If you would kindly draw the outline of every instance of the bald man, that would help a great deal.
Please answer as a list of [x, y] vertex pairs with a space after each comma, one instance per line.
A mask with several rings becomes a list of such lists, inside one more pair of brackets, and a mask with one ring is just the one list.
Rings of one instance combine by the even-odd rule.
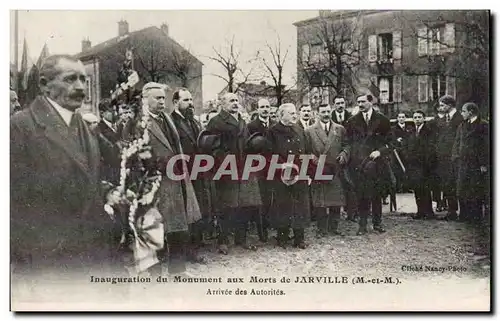
[[[222, 254], [228, 254], [228, 237], [230, 228], [235, 230], [235, 244], [249, 250], [256, 250], [256, 246], [247, 242], [247, 225], [251, 216], [258, 212], [262, 204], [259, 187], [256, 177], [251, 177], [247, 180], [232, 180], [230, 176], [226, 175], [215, 181], [216, 194], [218, 198], [220, 217], [219, 221], [221, 231], [218, 238], [219, 252]], [[216, 116], [211, 119], [206, 128], [209, 132], [216, 135], [220, 135], [223, 149], [215, 152], [213, 156], [216, 158], [216, 167], [219, 166], [226, 157], [235, 157], [238, 166], [243, 166], [246, 155], [245, 150], [245, 144], [250, 135], [248, 128], [240, 113], [240, 106], [238, 98], [234, 93], [227, 93], [222, 100], [222, 109]], [[238, 173], [242, 172], [242, 168], [238, 168]]]

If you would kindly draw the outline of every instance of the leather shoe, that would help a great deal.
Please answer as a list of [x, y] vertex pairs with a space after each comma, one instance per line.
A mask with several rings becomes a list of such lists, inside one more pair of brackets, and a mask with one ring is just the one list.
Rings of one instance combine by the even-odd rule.
[[307, 244], [305, 242], [301, 242], [297, 244], [293, 244], [295, 245], [293, 246], [301, 249], [305, 249], [307, 248]]
[[380, 233], [384, 233], [387, 231], [381, 226], [374, 226], [373, 229], [378, 232]]
[[227, 245], [223, 244], [218, 247], [218, 253], [225, 255], [228, 255], [229, 250]]
[[337, 230], [335, 230], [330, 233], [337, 236], [341, 236], [342, 237], [346, 235], [344, 233]]
[[356, 234], [358, 236], [359, 236], [367, 234], [367, 230], [365, 229], [359, 229]]

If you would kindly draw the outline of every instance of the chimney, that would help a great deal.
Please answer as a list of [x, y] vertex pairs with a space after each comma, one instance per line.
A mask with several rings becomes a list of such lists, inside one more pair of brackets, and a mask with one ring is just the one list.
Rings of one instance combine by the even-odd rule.
[[162, 23], [160, 29], [161, 27], [161, 29], [165, 34], [165, 35], [169, 36], [169, 28], [168, 24], [164, 23]]
[[129, 25], [127, 21], [126, 20], [122, 20], [118, 22], [118, 36], [121, 37], [127, 35], [129, 32]]
[[90, 47], [91, 49], [91, 40], [90, 42], [89, 38], [87, 38], [82, 40], [81, 45], [82, 46], [81, 49], [82, 52], [88, 50]]

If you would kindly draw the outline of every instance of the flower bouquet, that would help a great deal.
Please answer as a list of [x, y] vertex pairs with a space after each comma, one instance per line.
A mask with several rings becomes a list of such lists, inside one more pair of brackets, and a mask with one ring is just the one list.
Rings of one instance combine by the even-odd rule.
[[[125, 264], [131, 274], [139, 274], [158, 262], [156, 251], [164, 247], [163, 223], [162, 217], [156, 208], [158, 190], [163, 176], [154, 165], [148, 128], [150, 124], [148, 108], [147, 104], [141, 104], [140, 97], [134, 95], [136, 84], [140, 81], [137, 73], [130, 68], [130, 56], [127, 52], [127, 58], [123, 68], [120, 72], [118, 79], [120, 83], [112, 94], [113, 103], [137, 110], [134, 116], [128, 123], [117, 144], [120, 148], [120, 173], [118, 182], [102, 182], [110, 188], [104, 209], [111, 219], [117, 223], [121, 230], [120, 249], [132, 254]], [[126, 82], [120, 82], [126, 78]]]

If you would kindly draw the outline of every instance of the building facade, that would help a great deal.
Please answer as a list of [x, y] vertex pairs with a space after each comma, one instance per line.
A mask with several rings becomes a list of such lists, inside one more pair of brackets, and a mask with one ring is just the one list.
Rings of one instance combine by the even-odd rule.
[[139, 88], [146, 83], [152, 81], [168, 85], [167, 100], [167, 108], [172, 109], [172, 94], [178, 87], [187, 87], [192, 94], [197, 115], [201, 112], [203, 100], [202, 91], [202, 70], [203, 64], [194, 56], [168, 35], [168, 26], [164, 24], [160, 27], [150, 27], [136, 31], [130, 32], [127, 21], [119, 21], [118, 26], [118, 36], [92, 47], [89, 39], [83, 39], [81, 52], [75, 56], [83, 62], [88, 75], [87, 84], [88, 91], [86, 105], [98, 116], [98, 102], [105, 98], [109, 98], [118, 84], [118, 75], [126, 58], [126, 53], [130, 52], [132, 56], [132, 68], [137, 71], [141, 82], [136, 86]]
[[381, 111], [391, 118], [401, 111], [410, 112], [417, 109], [421, 109], [434, 116], [440, 96], [447, 94], [455, 97], [459, 105], [471, 100], [479, 104], [484, 112], [489, 114], [489, 25], [490, 13], [486, 11], [418, 11], [372, 10], [328, 11], [321, 10], [316, 18], [298, 22], [294, 24], [297, 28], [297, 38], [299, 87], [304, 101], [308, 101], [313, 104], [324, 103], [331, 103], [336, 95], [343, 95], [352, 106], [358, 94], [368, 92], [375, 96]]

